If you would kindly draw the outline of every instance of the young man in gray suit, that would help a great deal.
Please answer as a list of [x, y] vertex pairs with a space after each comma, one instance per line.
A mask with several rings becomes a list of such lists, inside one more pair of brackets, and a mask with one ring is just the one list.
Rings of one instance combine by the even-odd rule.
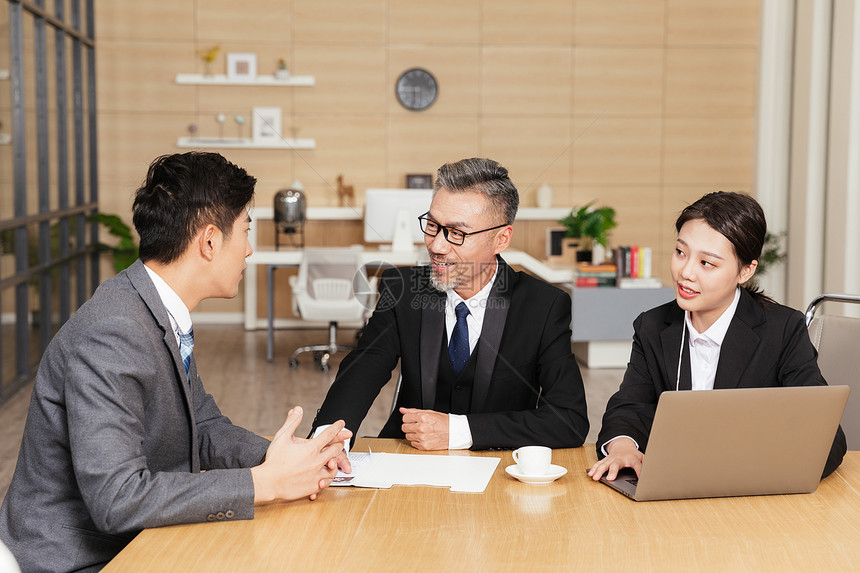
[[301, 408], [293, 408], [272, 442], [230, 423], [204, 389], [194, 360], [190, 313], [204, 298], [234, 298], [251, 250], [247, 235], [251, 220], [246, 209], [254, 194], [255, 178], [217, 154], [194, 152], [160, 157], [151, 164], [145, 183], [136, 193], [132, 218], [140, 237], [140, 261], [104, 283], [58, 332], [43, 356], [35, 382], [16, 471], [0, 513], [0, 535], [24, 570], [79, 571], [100, 569], [142, 529], [173, 524], [253, 518], [255, 504], [317, 496], [345, 462], [342, 442], [351, 436], [341, 421], [312, 441], [293, 437], [302, 416]]

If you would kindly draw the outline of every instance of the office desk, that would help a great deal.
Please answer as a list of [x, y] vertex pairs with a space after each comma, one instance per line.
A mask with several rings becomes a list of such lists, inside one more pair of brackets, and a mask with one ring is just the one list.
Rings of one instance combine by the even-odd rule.
[[[244, 322], [246, 330], [254, 330], [264, 325], [257, 318], [257, 265], [298, 266], [302, 251], [290, 251], [258, 250], [258, 224], [252, 224], [247, 238], [255, 253], [247, 260], [248, 267], [244, 280]], [[534, 274], [551, 283], [567, 283], [573, 280], [572, 270], [558, 269], [549, 266], [524, 252], [508, 249], [504, 255], [509, 264], [522, 266]], [[361, 220], [363, 209], [354, 207], [308, 207], [307, 220], [348, 221]], [[517, 221], [555, 221], [567, 215], [568, 210], [564, 208], [521, 208], [518, 212]], [[254, 222], [271, 221], [274, 215], [274, 208], [258, 206], [249, 209], [249, 214]], [[417, 245], [418, 254], [426, 260], [426, 251], [423, 244]], [[401, 264], [414, 264], [414, 257], [412, 261]], [[381, 249], [379, 253], [392, 253]], [[396, 252], [393, 256], [401, 257]], [[394, 262], [398, 266], [402, 263]]]
[[[855, 571], [860, 553], [860, 452], [849, 451], [840, 469], [824, 480], [813, 494], [637, 503], [586, 477], [583, 472], [595, 459], [593, 444], [582, 448], [554, 451], [553, 462], [567, 468], [569, 472], [554, 484], [539, 486], [523, 484], [509, 477], [503, 469], [512, 463], [511, 451], [457, 454], [497, 456], [503, 458], [484, 494], [455, 494], [446, 489], [425, 487], [395, 487], [389, 490], [329, 487], [314, 503], [306, 500], [257, 508], [255, 520], [175, 526], [144, 531], [103, 570], [107, 572], [161, 571], [499, 571], [612, 570], [699, 571]], [[356, 451], [360, 451], [417, 452], [401, 441], [360, 439]]]

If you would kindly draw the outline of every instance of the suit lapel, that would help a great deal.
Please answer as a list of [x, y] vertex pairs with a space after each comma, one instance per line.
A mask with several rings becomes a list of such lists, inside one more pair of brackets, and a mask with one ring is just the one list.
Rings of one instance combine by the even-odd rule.
[[[689, 353], [689, 345], [685, 343], [689, 338], [684, 327], [684, 311], [675, 305], [668, 310], [665, 320], [665, 326], [660, 335], [667, 380], [667, 389], [675, 390], [678, 378], [679, 358], [683, 347], [683, 360], [680, 365], [680, 380], [678, 384], [678, 390], [691, 390], [691, 373]], [[682, 334], [685, 338], [682, 343]]]
[[765, 314], [760, 305], [749, 295], [745, 289], [741, 289], [741, 296], [734, 316], [726, 333], [721, 349], [714, 384], [714, 389], [725, 388], [737, 388], [740, 384], [742, 378], [748, 368], [751, 359], [760, 343], [760, 338], [753, 328], [765, 322]]
[[422, 407], [426, 409], [433, 409], [436, 395], [439, 363], [445, 324], [445, 313], [446, 295], [429, 286], [429, 279], [426, 275], [421, 278], [421, 286], [414, 295], [413, 304], [417, 301], [421, 303], [421, 323], [419, 336]]
[[[155, 321], [163, 332], [163, 341], [171, 357], [176, 374], [176, 381], [180, 388], [185, 401], [186, 410], [191, 422], [192, 438], [192, 468], [199, 468], [199, 453], [196, 448], [197, 440], [197, 434], [192, 395], [189, 380], [194, 379], [186, 375], [175, 334], [171, 325], [167, 310], [156, 288], [148, 274], [142, 262], [138, 259], [125, 271], [131, 283], [149, 309]], [[196, 365], [193, 355], [188, 373], [196, 377]]]
[[472, 391], [471, 412], [482, 412], [484, 407], [490, 386], [494, 367], [499, 354], [501, 340], [504, 330], [513, 288], [517, 279], [515, 274], [500, 256], [497, 256], [498, 269], [496, 279], [488, 298], [480, 337], [477, 344], [478, 354]]

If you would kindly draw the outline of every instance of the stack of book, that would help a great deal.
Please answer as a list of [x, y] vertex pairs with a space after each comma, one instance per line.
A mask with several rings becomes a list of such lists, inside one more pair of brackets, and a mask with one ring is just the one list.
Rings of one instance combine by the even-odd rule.
[[652, 251], [650, 247], [642, 247], [633, 245], [619, 247], [614, 250], [614, 260], [618, 269], [618, 275], [617, 286], [621, 288], [660, 288], [662, 284], [659, 278], [651, 276], [652, 272]]
[[575, 287], [589, 287], [616, 286], [617, 270], [616, 264], [600, 264], [596, 265], [592, 264], [582, 263], [577, 266]]

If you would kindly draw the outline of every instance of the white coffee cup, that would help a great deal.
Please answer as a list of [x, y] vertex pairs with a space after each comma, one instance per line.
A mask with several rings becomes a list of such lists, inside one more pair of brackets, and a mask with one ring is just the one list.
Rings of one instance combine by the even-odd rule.
[[513, 452], [513, 458], [516, 463], [521, 474], [531, 476], [535, 476], [546, 475], [549, 471], [551, 461], [552, 451], [550, 448], [542, 446], [526, 446], [518, 449]]

